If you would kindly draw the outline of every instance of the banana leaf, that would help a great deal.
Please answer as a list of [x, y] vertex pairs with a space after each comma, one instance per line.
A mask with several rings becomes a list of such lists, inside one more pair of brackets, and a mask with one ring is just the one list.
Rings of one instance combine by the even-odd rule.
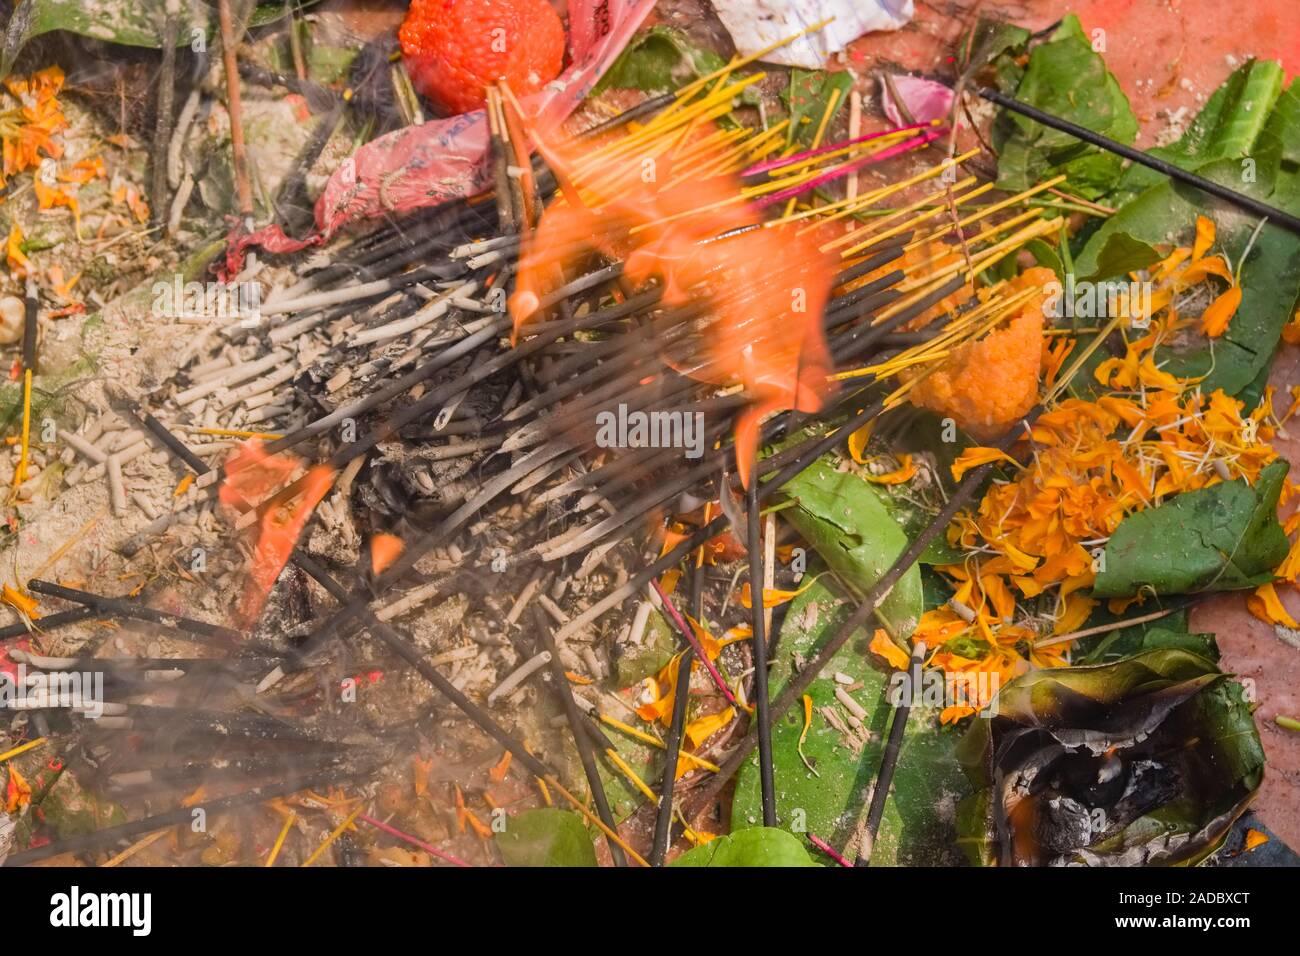
[[1163, 866], [1196, 864], [1215, 850], [1255, 795], [1262, 779], [1265, 758], [1244, 691], [1208, 659], [1177, 647], [1146, 651], [1110, 664], [1031, 671], [1003, 687], [994, 703], [995, 717], [973, 721], [958, 752], [975, 792], [957, 811], [962, 846], [979, 865]]

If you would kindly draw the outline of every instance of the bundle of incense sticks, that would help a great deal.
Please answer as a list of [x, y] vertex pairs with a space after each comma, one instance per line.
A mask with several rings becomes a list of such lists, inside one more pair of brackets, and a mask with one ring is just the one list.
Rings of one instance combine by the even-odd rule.
[[[753, 647], [754, 676], [738, 682], [716, 668], [660, 579], [689, 559], [695, 566], [691, 620], [702, 620], [703, 546], [731, 525], [744, 543], [755, 594], [772, 578], [761, 514], [780, 487], [858, 428], [897, 407], [912, 386], [961, 344], [986, 334], [1015, 313], [1027, 297], [990, 278], [993, 266], [1060, 228], [1027, 201], [1060, 179], [994, 202], [965, 166], [974, 152], [928, 162], [927, 145], [948, 132], [938, 124], [916, 124], [836, 141], [823, 120], [807, 148], [796, 145], [787, 122], [761, 130], [720, 124], [738, 94], [762, 78], [739, 60], [593, 131], [573, 164], [550, 163], [508, 87], [490, 90], [495, 192], [390, 222], [317, 253], [235, 277], [260, 291], [201, 323], [173, 378], [148, 394], [131, 396], [63, 438], [70, 482], [107, 479], [117, 513], [139, 506], [149, 523], [118, 545], [126, 556], [205, 549], [235, 556], [224, 579], [228, 588], [249, 587], [243, 554], [262, 550], [259, 535], [287, 513], [303, 518], [276, 592], [320, 586], [329, 604], [307, 613], [289, 597], [271, 603], [254, 629], [293, 634], [292, 647], [253, 641], [255, 655], [280, 654], [257, 686], [268, 699], [295, 692], [295, 678], [364, 632], [417, 673], [530, 775], [579, 810], [604, 834], [614, 861], [643, 863], [597, 790], [599, 760], [661, 808], [654, 861], [662, 862], [676, 775], [667, 772], [657, 794], [588, 718], [570, 675], [610, 673], [608, 642], [593, 641], [594, 627], [635, 598], [664, 608], [688, 652], [726, 700], [763, 702], [754, 718], [761, 738], [780, 707], [766, 708], [762, 648]], [[509, 293], [550, 210], [566, 206], [599, 216], [620, 166], [650, 156], [664, 159], [664, 191], [708, 179], [735, 182], [727, 196], [630, 227], [620, 244], [674, 223], [699, 225], [720, 209], [748, 210], [747, 231], [778, 229], [809, 239], [834, 266], [820, 323], [830, 364], [821, 410], [778, 409], [758, 424], [759, 447], [783, 440], [782, 450], [752, 462], [746, 510], [733, 436], [756, 397], [707, 353], [727, 304], [745, 295], [719, 274], [671, 299], [662, 281], [632, 281], [627, 257], [578, 242], [546, 249], [547, 282], [514, 339]], [[430, 663], [405, 624], [489, 569], [522, 577], [502, 635], [483, 635]], [[95, 619], [137, 620], [234, 653], [241, 635], [152, 609], [140, 598], [94, 594], [36, 581], [34, 591], [81, 606], [42, 619], [49, 632]], [[511, 702], [558, 694], [596, 801], [588, 809], [518, 735]], [[231, 483], [230, 450], [254, 441], [278, 478], [232, 506], [243, 515], [228, 521], [214, 498]], [[193, 767], [116, 768], [116, 784], [151, 789], [194, 781]], [[392, 560], [357, 573], [359, 548], [374, 528], [401, 529], [401, 544]], [[664, 517], [704, 504], [704, 523], [683, 541], [658, 550]], [[174, 468], [175, 491], [153, 499], [139, 487], [160, 456]], [[629, 441], [639, 420], [681, 426], [678, 444]], [[347, 776], [357, 769], [317, 747], [310, 769]], [[314, 465], [329, 469], [332, 485], [302, 510]], [[158, 717], [127, 701], [130, 728], [143, 731]], [[599, 441], [596, 422], [602, 411], [614, 414], [616, 442]], [[763, 601], [754, 601], [753, 634], [764, 640]], [[675, 714], [667, 752], [680, 750], [682, 716]], [[233, 764], [232, 776], [258, 774], [275, 765]], [[770, 752], [760, 739], [767, 800], [770, 809]], [[718, 765], [683, 750], [694, 774]], [[467, 669], [483, 655], [496, 667], [481, 675]], [[856, 185], [841, 199], [829, 194], [847, 179]], [[735, 234], [702, 236], [723, 248]], [[437, 668], [456, 668], [459, 685]]]

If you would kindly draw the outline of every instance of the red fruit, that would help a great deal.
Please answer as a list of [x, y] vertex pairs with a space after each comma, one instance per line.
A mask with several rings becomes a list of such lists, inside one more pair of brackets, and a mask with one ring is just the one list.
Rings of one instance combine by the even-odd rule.
[[485, 85], [505, 79], [517, 97], [537, 91], [560, 74], [565, 46], [565, 33], [559, 16], [547, 0], [412, 0], [399, 34], [404, 61], [415, 88], [449, 114], [467, 112], [485, 105]]

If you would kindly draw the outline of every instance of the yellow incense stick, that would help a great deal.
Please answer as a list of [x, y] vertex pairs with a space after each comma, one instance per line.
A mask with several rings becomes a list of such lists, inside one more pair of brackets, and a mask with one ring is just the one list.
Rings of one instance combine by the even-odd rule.
[[2, 763], [38, 747], [48, 742], [46, 737], [40, 737], [0, 754], [0, 763]]
[[296, 811], [290, 810], [275, 842], [264, 866], [268, 868], [273, 866], [286, 840], [288, 834], [296, 819]]
[[344, 821], [337, 826], [317, 849], [302, 863], [300, 867], [309, 867], [314, 864], [347, 828], [351, 826], [364, 807], [364, 802], [359, 804]]

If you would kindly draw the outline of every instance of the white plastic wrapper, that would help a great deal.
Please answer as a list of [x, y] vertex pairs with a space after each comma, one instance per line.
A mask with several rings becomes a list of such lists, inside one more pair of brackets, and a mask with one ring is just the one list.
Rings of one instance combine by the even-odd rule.
[[812, 69], [825, 67], [831, 54], [841, 51], [853, 40], [867, 32], [899, 29], [911, 21], [914, 13], [913, 0], [714, 0], [714, 7], [742, 56], [752, 54], [828, 18], [835, 18], [819, 31], [801, 37], [763, 57], [764, 61]]

